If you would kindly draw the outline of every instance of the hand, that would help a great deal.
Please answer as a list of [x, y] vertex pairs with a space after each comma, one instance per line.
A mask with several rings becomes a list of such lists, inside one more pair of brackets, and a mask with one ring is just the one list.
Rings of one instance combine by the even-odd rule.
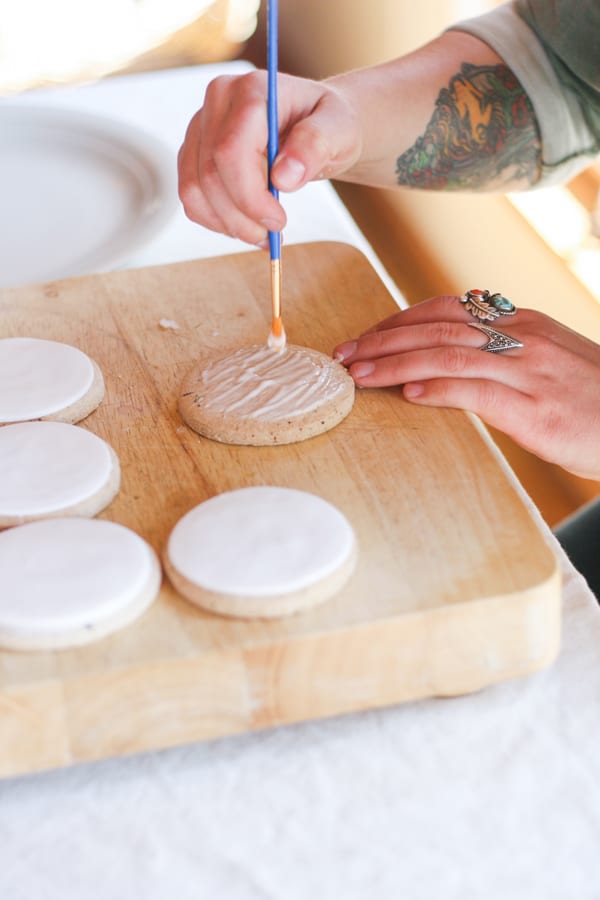
[[[212, 81], [207, 90], [204, 105], [191, 120], [178, 159], [180, 199], [189, 218], [211, 229], [263, 247], [269, 230], [277, 231], [285, 227], [286, 217], [283, 208], [267, 189], [267, 77], [265, 72], [257, 71], [241, 76], [222, 76]], [[361, 143], [358, 120], [350, 104], [338, 90], [325, 84], [280, 74], [278, 81], [280, 151], [271, 172], [273, 184], [281, 191], [295, 191], [313, 178], [334, 177], [350, 166], [360, 155]]]
[[477, 329], [467, 326], [476, 321], [455, 297], [446, 295], [430, 299], [382, 321], [356, 340], [340, 344], [333, 352], [347, 368], [359, 387], [402, 385], [405, 399], [416, 404], [459, 408], [476, 413], [487, 423], [505, 433], [529, 451], [580, 476], [600, 480], [600, 346], [560, 324], [543, 313], [520, 308], [514, 316], [501, 316], [493, 322], [483, 323], [520, 341], [525, 346], [499, 353], [481, 352], [489, 338]]

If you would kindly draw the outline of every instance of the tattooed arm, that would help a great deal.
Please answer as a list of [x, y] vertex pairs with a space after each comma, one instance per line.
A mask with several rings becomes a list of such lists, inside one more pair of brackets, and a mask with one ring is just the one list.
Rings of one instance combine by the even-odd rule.
[[[328, 177], [385, 187], [405, 186], [439, 190], [483, 191], [528, 188], [537, 181], [540, 171], [540, 139], [531, 104], [515, 76], [487, 44], [470, 34], [451, 30], [414, 53], [385, 64], [340, 75], [321, 83], [280, 75], [279, 88], [280, 153], [272, 171], [273, 182], [281, 191], [293, 191], [315, 178]], [[214, 230], [225, 232], [251, 243], [263, 244], [269, 230], [278, 230], [285, 225], [285, 211], [266, 189], [266, 76], [262, 71], [243, 76], [217, 79], [208, 87], [204, 107], [192, 118], [179, 158], [180, 195], [188, 217]]]
[[396, 168], [398, 184], [428, 189], [455, 190], [493, 190], [532, 185], [539, 177], [540, 143], [531, 103], [511, 71], [503, 64], [483, 66], [463, 63], [460, 73], [451, 79], [449, 87], [441, 90], [436, 102], [434, 113], [423, 135], [398, 158]]
[[[366, 108], [375, 105], [385, 128], [374, 122], [367, 132], [360, 161], [352, 170], [338, 177], [378, 184], [391, 182], [392, 175], [398, 185], [437, 190], [488, 191], [527, 188], [536, 182], [540, 173], [540, 138], [532, 106], [522, 87], [512, 72], [488, 45], [462, 32], [448, 32], [425, 47], [399, 60], [371, 69], [331, 79], [329, 83]], [[385, 98], [383, 108], [380, 102], [381, 94]]]

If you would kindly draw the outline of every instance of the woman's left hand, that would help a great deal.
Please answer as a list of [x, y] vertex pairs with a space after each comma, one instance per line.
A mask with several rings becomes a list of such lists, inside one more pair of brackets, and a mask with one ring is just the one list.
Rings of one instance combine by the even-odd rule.
[[538, 311], [520, 308], [515, 314], [480, 323], [519, 341], [524, 346], [498, 352], [482, 352], [490, 338], [478, 329], [470, 326], [477, 323], [456, 296], [445, 295], [430, 299], [385, 319], [355, 340], [338, 345], [333, 353], [348, 369], [357, 385], [364, 388], [402, 385], [405, 399], [415, 404], [460, 408], [478, 414], [484, 421], [508, 435], [527, 450], [580, 476], [600, 480], [600, 346]]

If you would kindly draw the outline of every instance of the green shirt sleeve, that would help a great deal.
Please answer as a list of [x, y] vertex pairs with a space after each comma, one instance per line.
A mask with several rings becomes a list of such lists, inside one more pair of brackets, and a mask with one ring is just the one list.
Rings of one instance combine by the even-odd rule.
[[534, 32], [544, 47], [549, 59], [563, 84], [567, 84], [584, 100], [588, 100], [597, 113], [600, 102], [600, 3], [596, 0], [515, 0], [515, 10]]
[[512, 70], [523, 86], [533, 105], [540, 130], [542, 142], [542, 174], [538, 186], [566, 181], [600, 155], [600, 0], [513, 0], [482, 16], [459, 23], [452, 28], [472, 34], [492, 47]]

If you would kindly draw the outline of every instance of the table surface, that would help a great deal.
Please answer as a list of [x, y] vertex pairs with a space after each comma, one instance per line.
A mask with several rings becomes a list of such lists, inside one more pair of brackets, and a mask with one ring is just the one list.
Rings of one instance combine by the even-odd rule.
[[[545, 671], [456, 699], [432, 700], [94, 764], [0, 782], [0, 895], [15, 900], [144, 898], [151, 900], [217, 897], [221, 900], [275, 900], [391, 898], [514, 898], [552, 900], [600, 898], [600, 855], [596, 844], [600, 825], [600, 618], [596, 602], [581, 577], [574, 571], [526, 497], [560, 563], [563, 575], [563, 646], [557, 662]], [[109, 79], [94, 85], [50, 90], [0, 102], [47, 104], [100, 113], [142, 127], [176, 150], [208, 80], [220, 71], [243, 71], [244, 63], [230, 63]], [[402, 299], [330, 186], [321, 182], [285, 199], [290, 220], [286, 240], [342, 240], [363, 249], [401, 304]], [[191, 225], [179, 210], [162, 232], [126, 262], [131, 267], [234, 252], [246, 247]]]

